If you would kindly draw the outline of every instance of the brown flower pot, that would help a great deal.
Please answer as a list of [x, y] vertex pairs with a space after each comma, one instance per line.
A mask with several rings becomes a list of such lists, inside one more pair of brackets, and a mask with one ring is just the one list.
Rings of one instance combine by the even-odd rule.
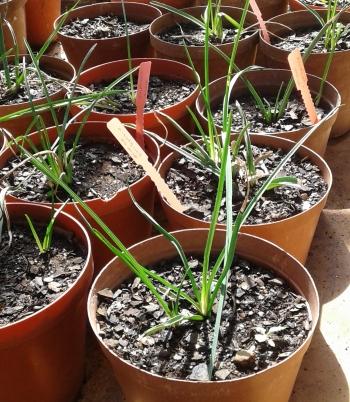
[[[319, 167], [322, 175], [328, 186], [328, 190], [321, 200], [309, 209], [294, 216], [284, 219], [275, 222], [242, 226], [241, 232], [251, 234], [272, 242], [280, 247], [300, 261], [301, 263], [305, 263], [320, 215], [326, 203], [332, 184], [332, 174], [326, 162], [318, 155], [311, 150], [305, 147], [301, 147], [297, 153], [302, 157], [306, 157]], [[169, 224], [170, 230], [174, 230], [198, 228], [208, 228], [210, 223], [192, 217], [183, 213], [178, 212], [167, 203], [165, 199], [161, 198], [164, 212]], [[293, 145], [291, 141], [273, 136], [259, 135], [253, 134], [251, 137], [252, 144], [266, 146], [277, 149], [290, 150]], [[172, 152], [162, 163], [159, 168], [160, 175], [164, 178], [178, 155]], [[218, 229], [225, 229], [225, 225], [219, 224]]]
[[[338, 51], [334, 53], [332, 64], [327, 79], [332, 84], [336, 87], [341, 96], [342, 106], [339, 111], [338, 116], [331, 133], [331, 137], [336, 137], [344, 134], [349, 131], [350, 123], [350, 81], [346, 78], [350, 76], [350, 50], [345, 51]], [[268, 30], [281, 37], [291, 30], [303, 28], [319, 27], [319, 24], [313, 14], [308, 11], [298, 11], [296, 12], [283, 14], [272, 19], [268, 22]], [[269, 44], [260, 36], [260, 48], [265, 57], [269, 67], [280, 68], [289, 68], [287, 59], [289, 52], [278, 48], [273, 45]], [[306, 62], [305, 66], [307, 73], [322, 77], [326, 61], [329, 53], [312, 53]], [[350, 23], [350, 13], [343, 13], [339, 21], [345, 24]], [[326, 11], [318, 11], [323, 18], [325, 15]]]
[[26, 9], [26, 20], [28, 41], [31, 46], [38, 47], [42, 46], [49, 37], [53, 30], [54, 21], [60, 16], [61, 10], [61, 0], [27, 0]]
[[[332, 127], [337, 118], [338, 108], [341, 103], [340, 95], [334, 86], [326, 81], [321, 103], [329, 107], [332, 112], [323, 120], [323, 122], [310, 138], [306, 141], [305, 145], [323, 157], [325, 152]], [[277, 95], [282, 82], [287, 83], [291, 76], [290, 70], [263, 69], [265, 70], [259, 70], [247, 72], [245, 76], [252, 84], [261, 96]], [[214, 107], [223, 101], [225, 90], [226, 78], [224, 77], [210, 83], [211, 105]], [[272, 135], [277, 137], [286, 138], [296, 142], [302, 138], [311, 127], [306, 127], [287, 132], [278, 132]], [[233, 93], [235, 97], [246, 96], [251, 96], [243, 81], [239, 79], [234, 86]], [[205, 116], [205, 106], [202, 97], [199, 95], [196, 102], [196, 109], [202, 120], [204, 127], [207, 127], [207, 120]], [[321, 82], [320, 78], [310, 75], [308, 77], [308, 83], [311, 91], [314, 97], [318, 93]], [[269, 134], [262, 131], [261, 134]]]
[[[41, 68], [48, 72], [53, 74], [53, 76], [68, 82], [72, 81], [75, 77], [75, 71], [72, 65], [65, 61], [54, 57], [46, 56], [41, 56], [40, 63]], [[4, 128], [10, 131], [13, 136], [25, 135], [27, 129], [32, 122], [33, 119], [31, 114], [15, 119], [0, 122], [0, 128]], [[24, 103], [5, 105], [0, 105], [0, 115], [2, 119], [5, 116], [31, 107], [30, 102], [22, 102]], [[50, 111], [45, 112], [40, 112], [41, 117], [43, 118], [44, 122], [47, 127], [53, 125], [53, 120]], [[51, 95], [50, 99], [54, 101], [55, 100], [63, 99], [66, 91], [63, 87]], [[35, 106], [48, 103], [45, 97], [32, 101]], [[33, 127], [31, 132], [35, 131], [37, 127]], [[29, 59], [29, 55], [25, 57]], [[10, 60], [14, 58], [11, 57]]]
[[[273, 17], [288, 11], [288, 0], [256, 0], [257, 3], [262, 14], [262, 16], [265, 21]], [[243, 8], [245, 3], [245, 0], [222, 0], [220, 5], [227, 6]], [[198, 5], [205, 5], [208, 3], [204, 0], [197, 0]]]
[[[124, 244], [128, 246], [144, 239], [151, 235], [151, 225], [142, 215], [133, 204], [126, 187], [117, 192], [114, 196], [105, 200], [98, 198], [85, 201], [112, 230], [120, 239]], [[147, 175], [130, 185], [130, 189], [138, 202], [149, 212], [153, 213], [154, 196], [155, 192], [153, 183], [149, 177]], [[93, 142], [97, 142], [102, 141], [112, 143], [116, 141], [103, 122], [87, 122], [84, 127], [80, 138]], [[95, 270], [97, 273], [113, 256], [107, 249], [95, 236], [91, 235], [92, 251], [94, 260]], [[146, 135], [145, 139], [146, 151], [150, 157], [154, 165], [157, 166], [159, 162], [159, 149], [157, 143]], [[83, 223], [84, 221], [76, 208], [74, 203], [70, 202], [66, 206], [63, 210]], [[4, 167], [13, 154], [9, 148], [0, 155], [0, 168]], [[66, 137], [68, 138], [73, 136], [80, 125], [78, 122], [70, 125], [66, 132]], [[57, 129], [53, 127], [47, 130], [51, 144], [57, 136]], [[33, 133], [30, 138], [34, 145], [40, 147], [40, 137], [39, 133]], [[11, 195], [7, 196], [8, 201], [18, 201], [19, 199]], [[96, 228], [96, 224], [84, 213], [85, 216]], [[129, 130], [133, 136], [134, 130]], [[61, 204], [57, 203], [57, 209]], [[19, 200], [23, 202], [27, 201]]]
[[[188, 65], [188, 58], [184, 46], [167, 42], [157, 37], [157, 34], [174, 26], [180, 22], [188, 22], [187, 19], [172, 13], [167, 13], [153, 21], [150, 27], [151, 43], [155, 51], [156, 57], [172, 59]], [[235, 61], [240, 68], [244, 68], [254, 63], [257, 45], [257, 31], [254, 31], [249, 37], [240, 40]], [[209, 55], [210, 81], [225, 75], [228, 69], [228, 63], [214, 50], [210, 48]], [[195, 68], [203, 81], [204, 76], [204, 46], [187, 46]], [[237, 20], [241, 18], [242, 9], [231, 7], [222, 7], [221, 10]], [[200, 19], [205, 10], [205, 7], [192, 7], [184, 10], [191, 15]], [[216, 46], [227, 55], [231, 55], [233, 43], [226, 44]], [[246, 18], [246, 27], [250, 26], [256, 23], [256, 16], [249, 11]]]
[[[89, 238], [87, 232], [79, 222], [65, 213], [60, 213], [56, 221], [56, 227], [73, 234], [75, 239], [88, 251], [84, 268], [77, 279], [66, 292], [46, 307], [27, 317], [13, 323], [0, 327], [0, 375], [1, 400], [5, 402], [17, 402], [21, 401], [32, 402], [44, 401], [49, 402], [65, 402], [72, 401], [77, 394], [83, 379], [84, 367], [86, 323], [86, 300], [93, 273], [93, 263]], [[47, 222], [50, 216], [51, 211], [50, 207], [24, 203], [9, 203], [8, 208], [11, 220], [23, 220], [25, 213], [30, 215], [34, 220]]]
[[[319, 306], [317, 291], [311, 277], [304, 267], [295, 259], [284, 251], [271, 243], [250, 235], [240, 234], [237, 246], [237, 254], [249, 261], [268, 267], [284, 278], [301, 294], [306, 298], [310, 306], [310, 311], [312, 318], [312, 328], [307, 338], [299, 348], [286, 359], [272, 367], [263, 370], [255, 374], [233, 380], [212, 382], [206, 381], [199, 382], [166, 378], [147, 372], [132, 365], [120, 358], [104, 344], [100, 336], [96, 318], [97, 302], [97, 292], [105, 288], [116, 289], [127, 278], [132, 276], [130, 272], [119, 259], [113, 259], [104, 269], [96, 279], [89, 294], [88, 307], [88, 312], [90, 323], [103, 352], [107, 358], [121, 387], [127, 402], [139, 401], [146, 402], [179, 402], [183, 401], [200, 402], [287, 402], [290, 396], [303, 357], [310, 344], [313, 333], [318, 320]], [[172, 244], [161, 235], [133, 246], [130, 250], [137, 261], [146, 266], [176, 256], [176, 251]], [[181, 244], [186, 253], [203, 253], [208, 233], [207, 229], [192, 229], [173, 233]], [[225, 231], [217, 230], [213, 245], [213, 251], [220, 251], [225, 243]]]
[[[101, 64], [117, 60], [128, 58], [127, 47], [127, 36], [115, 38], [99, 39], [83, 39], [70, 36], [58, 32], [58, 37], [69, 60], [78, 70], [85, 56], [93, 45], [98, 44], [85, 65], [85, 69]], [[77, 18], [90, 18], [109, 14], [113, 14], [123, 16], [122, 3], [98, 3], [78, 8], [72, 11], [66, 19], [66, 23]], [[150, 5], [146, 4], [127, 2], [125, 5], [127, 19], [143, 23], [150, 23], [162, 14], [158, 9]], [[149, 43], [149, 29], [146, 28], [140, 32], [129, 35], [131, 54], [133, 58], [138, 57], [151, 57], [153, 53]], [[55, 21], [55, 29], [58, 23], [61, 17]]]
[[[5, 0], [0, 3], [0, 15], [9, 21], [14, 31], [20, 54], [21, 53], [26, 53], [27, 51], [24, 40], [26, 37], [26, 29], [25, 8], [25, 4], [27, 0]], [[10, 49], [14, 47], [13, 39], [9, 29], [4, 25], [5, 48]]]
[[[192, 6], [194, 2], [194, 0], [166, 0], [161, 2], [164, 4], [167, 4], [174, 7], [179, 9]], [[74, 0], [62, 0], [62, 8], [63, 12], [66, 8], [73, 6], [74, 2]], [[107, 2], [103, 0], [83, 0], [79, 3], [82, 7], [82, 5], [94, 4], [98, 2]], [[149, 4], [151, 0], [138, 0], [137, 3]], [[114, 2], [118, 0], [116, 0], [109, 0], [109, 2]], [[130, 2], [130, 0], [126, 0], [125, 2]]]
[[[172, 79], [184, 80], [192, 82], [196, 82], [192, 69], [185, 65], [174, 61], [161, 59], [132, 59], [132, 67], [138, 66], [142, 62], [149, 60], [152, 61], [151, 73], [165, 78]], [[80, 85], [88, 86], [92, 83], [98, 83], [105, 80], [107, 81], [114, 80], [129, 70], [129, 65], [128, 60], [120, 60], [122, 61], [113, 62], [94, 67], [83, 72], [78, 80]], [[188, 107], [194, 109], [194, 105], [200, 89], [198, 87], [186, 98], [180, 102], [159, 111], [170, 116], [187, 131], [190, 132], [193, 127], [193, 121], [187, 109]], [[116, 115], [97, 112], [92, 112], [88, 119], [92, 121], [108, 121], [115, 117], [119, 119], [124, 123], [129, 123], [136, 124], [136, 114], [120, 114]], [[151, 131], [155, 132], [161, 136], [165, 135], [164, 128], [157, 119], [154, 111], [144, 113], [144, 119], [145, 129]], [[183, 137], [166, 118], [159, 116], [160, 120], [164, 123], [168, 131], [167, 137], [170, 142], [180, 144], [184, 143]], [[81, 111], [80, 106], [72, 105], [71, 111], [74, 116]], [[163, 150], [162, 155], [166, 152]]]

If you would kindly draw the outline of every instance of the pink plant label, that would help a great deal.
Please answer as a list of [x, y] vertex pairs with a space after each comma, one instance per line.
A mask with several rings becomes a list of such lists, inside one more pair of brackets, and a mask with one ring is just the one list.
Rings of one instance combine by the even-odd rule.
[[313, 125], [319, 121], [314, 103], [311, 94], [310, 90], [307, 83], [308, 81], [307, 76], [301, 54], [300, 49], [296, 48], [288, 56], [288, 60], [292, 73], [295, 83], [296, 87], [301, 93], [304, 104], [310, 120]]
[[135, 139], [131, 136], [119, 119], [114, 118], [107, 123], [108, 128], [120, 144], [135, 162], [142, 167], [149, 176], [156, 186], [158, 190], [171, 206], [178, 211], [182, 212], [186, 209], [180, 202], [155, 168], [149, 161], [146, 153]]
[[270, 38], [265, 22], [263, 18], [260, 10], [258, 4], [257, 6], [256, 0], [250, 0], [250, 5], [252, 9], [253, 12], [257, 18], [260, 28], [262, 32], [263, 37], [266, 42], [270, 44], [271, 43]]
[[137, 86], [136, 103], [136, 140], [144, 150], [144, 110], [147, 99], [149, 83], [150, 74], [151, 70], [151, 61], [146, 62], [142, 62], [139, 67], [138, 82]]

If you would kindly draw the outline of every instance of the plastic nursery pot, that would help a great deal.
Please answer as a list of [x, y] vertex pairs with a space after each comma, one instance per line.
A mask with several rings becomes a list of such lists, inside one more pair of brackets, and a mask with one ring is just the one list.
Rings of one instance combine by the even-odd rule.
[[[319, 127], [311, 137], [304, 144], [322, 156], [324, 155], [332, 127], [336, 120], [338, 111], [341, 101], [339, 93], [334, 86], [327, 82], [325, 82], [322, 99], [320, 105], [329, 108], [330, 112]], [[250, 71], [244, 75], [252, 84], [261, 96], [277, 95], [282, 83], [287, 83], [291, 76], [290, 70], [267, 69], [262, 70]], [[226, 76], [215, 81], [210, 84], [211, 104], [214, 108], [222, 102], [225, 94]], [[296, 142], [302, 138], [311, 127], [306, 127], [286, 132], [277, 132], [270, 135], [289, 139]], [[233, 92], [235, 98], [251, 96], [243, 81], [239, 79], [235, 84]], [[316, 96], [319, 91], [321, 79], [312, 75], [308, 75], [308, 84], [313, 96]], [[196, 102], [196, 109], [205, 127], [207, 126], [207, 120], [205, 116], [205, 106], [202, 97], [199, 95]], [[268, 134], [265, 131], [260, 134]]]
[[[4, 118], [6, 116], [24, 109], [30, 109], [31, 105], [30, 102], [22, 102], [24, 103], [12, 104], [4, 104], [0, 105], [0, 128], [4, 128], [10, 131], [13, 136], [17, 136], [25, 134], [27, 129], [32, 122], [33, 119], [31, 114], [18, 118], [5, 121]], [[75, 70], [71, 64], [64, 60], [48, 56], [41, 56], [40, 63], [41, 69], [56, 78], [69, 82], [75, 78]], [[47, 126], [53, 125], [53, 120], [50, 111], [39, 113]], [[56, 100], [63, 99], [66, 91], [63, 87], [49, 97], [52, 101]], [[38, 106], [38, 105], [47, 103], [47, 99], [45, 97], [33, 100], [33, 105]], [[13, 61], [13, 55], [8, 59]], [[35, 131], [35, 127], [33, 127], [32, 132]], [[29, 62], [29, 56], [26, 56], [28, 60]]]
[[[85, 339], [87, 318], [86, 313], [86, 300], [93, 273], [93, 263], [89, 238], [87, 232], [79, 222], [67, 214], [61, 212], [56, 219], [55, 227], [73, 235], [73, 239], [86, 249], [87, 255], [85, 266], [76, 281], [56, 300], [39, 311], [13, 323], [0, 327], [0, 375], [1, 401], [12, 402], [24, 401], [29, 402], [68, 402], [73, 401], [77, 394], [83, 379], [84, 369]], [[51, 212], [50, 207], [24, 203], [8, 203], [7, 207], [12, 221], [24, 219], [24, 214], [29, 214], [34, 221], [48, 222]]]
[[[26, 52], [26, 48], [24, 40], [26, 37], [26, 29], [25, 8], [25, 4], [27, 0], [5, 0], [0, 3], [0, 15], [6, 19], [11, 25], [13, 29], [16, 39], [18, 46], [19, 52], [24, 53]], [[5, 49], [10, 49], [14, 47], [14, 42], [10, 31], [6, 25], [3, 26], [4, 32]]]
[[[269, 19], [280, 14], [287, 12], [288, 8], [288, 0], [256, 0], [257, 3], [262, 14], [264, 21]], [[223, 0], [220, 5], [227, 6], [243, 8], [245, 1], [243, 0]], [[208, 1], [202, 0], [197, 0], [197, 5], [206, 5]]]
[[[152, 64], [150, 73], [164, 78], [185, 81], [196, 82], [195, 76], [191, 68], [181, 63], [169, 60], [152, 58], [150, 59], [135, 59], [131, 60], [133, 68], [137, 66], [142, 62], [150, 60]], [[88, 86], [93, 83], [98, 83], [102, 81], [110, 81], [114, 80], [129, 70], [129, 60], [122, 60], [97, 66], [83, 72], [79, 79], [79, 85]], [[200, 89], [197, 87], [187, 98], [159, 111], [170, 116], [188, 132], [193, 128], [193, 121], [187, 109], [188, 107], [194, 109], [194, 105]], [[124, 123], [136, 123], [136, 114], [109, 114], [92, 111], [88, 120], [97, 121], [108, 121], [113, 117], [117, 117]], [[144, 113], [144, 119], [145, 129], [156, 133], [164, 137], [165, 133], [164, 128], [157, 118], [155, 112], [151, 111]], [[167, 138], [169, 142], [180, 144], [184, 143], [183, 137], [166, 118], [159, 115], [157, 116], [167, 128], [168, 132]], [[76, 105], [72, 105], [71, 111], [74, 116], [81, 111], [80, 107]], [[82, 119], [83, 115], [77, 118]], [[164, 151], [162, 146], [162, 156]]]
[[54, 21], [60, 16], [61, 10], [61, 0], [27, 0], [26, 9], [26, 20], [28, 41], [33, 47], [41, 47], [49, 37], [53, 30]]
[[[122, 389], [127, 402], [139, 401], [146, 402], [161, 402], [165, 401], [174, 402], [188, 401], [195, 402], [287, 402], [289, 398], [303, 357], [309, 346], [318, 319], [319, 309], [318, 295], [313, 280], [306, 270], [298, 261], [281, 249], [271, 243], [250, 235], [240, 234], [237, 246], [237, 254], [251, 262], [267, 267], [286, 279], [309, 303], [312, 320], [312, 327], [307, 338], [301, 346], [285, 360], [271, 367], [254, 374], [238, 379], [214, 382], [206, 381], [197, 382], [186, 380], [171, 379], [149, 373], [132, 365], [120, 358], [104, 344], [99, 334], [99, 330], [96, 318], [97, 302], [97, 293], [104, 288], [116, 289], [126, 279], [131, 276], [130, 272], [119, 259], [113, 259], [104, 269], [96, 279], [89, 294], [88, 305], [88, 314], [90, 323], [103, 352], [109, 361], [115, 376]], [[147, 266], [162, 260], [170, 259], [176, 256], [176, 252], [172, 244], [162, 237], [158, 236], [138, 244], [129, 249], [138, 262]], [[174, 233], [186, 253], [203, 253], [208, 233], [207, 228], [179, 231]], [[213, 250], [218, 252], [225, 246], [225, 232], [217, 229], [213, 245]]]
[[[272, 242], [280, 247], [300, 261], [301, 263], [305, 263], [317, 225], [320, 215], [326, 203], [332, 184], [332, 174], [327, 164], [321, 157], [311, 150], [302, 146], [299, 150], [297, 154], [302, 157], [306, 157], [318, 167], [328, 187], [327, 191], [320, 201], [307, 210], [291, 217], [274, 222], [268, 223], [248, 225], [243, 225], [240, 232], [251, 234], [262, 238]], [[162, 206], [169, 225], [170, 230], [174, 230], [198, 228], [209, 228], [210, 223], [179, 212], [172, 208], [162, 196], [161, 198]], [[253, 145], [267, 146], [273, 149], [281, 149], [287, 151], [291, 149], [294, 144], [289, 140], [272, 136], [251, 134], [250, 136]], [[162, 177], [166, 177], [167, 173], [178, 156], [174, 151], [163, 161], [159, 168], [159, 171]], [[225, 229], [225, 225], [221, 224], [217, 226], [220, 229]]]
[[[85, 201], [89, 206], [109, 227], [126, 246], [137, 243], [151, 235], [151, 225], [142, 215], [134, 205], [126, 187], [117, 192], [114, 196], [105, 200], [98, 198]], [[155, 191], [153, 183], [149, 177], [145, 174], [142, 178], [130, 185], [130, 189], [138, 203], [142, 205], [149, 213], [153, 213]], [[114, 143], [116, 140], [107, 128], [106, 124], [102, 122], [89, 122], [85, 124], [81, 134], [81, 140], [89, 142], [101, 142]], [[97, 272], [114, 256], [95, 236], [91, 234], [92, 251], [94, 260], [95, 272]], [[156, 142], [146, 135], [145, 140], [146, 151], [155, 166], [159, 164], [159, 148]], [[84, 221], [73, 202], [66, 204], [64, 211], [68, 213], [84, 224]], [[4, 167], [13, 154], [10, 149], [6, 149], [0, 156], [0, 168]], [[73, 123], [68, 128], [65, 133], [66, 138], [72, 138], [80, 125], [79, 123]], [[57, 130], [54, 126], [47, 130], [51, 144], [57, 137]], [[38, 132], [30, 136], [32, 142], [40, 149], [40, 136]], [[20, 200], [12, 195], [8, 195], [7, 200], [11, 202]], [[84, 213], [86, 219], [96, 228], [96, 223]], [[133, 135], [134, 131], [130, 129], [130, 133]], [[57, 203], [57, 209], [61, 204]]]
[[[167, 13], [153, 21], [150, 27], [151, 43], [155, 51], [157, 57], [172, 59], [183, 63], [188, 64], [188, 58], [184, 46], [167, 42], [159, 38], [158, 34], [171, 28], [178, 23], [184, 22], [188, 22], [188, 19], [179, 16], [173, 13]], [[253, 30], [251, 35], [239, 41], [239, 44], [236, 57], [236, 63], [241, 69], [254, 64], [258, 39], [257, 30]], [[210, 81], [225, 75], [228, 69], [228, 65], [224, 58], [211, 48], [209, 54], [209, 69]], [[188, 50], [196, 70], [202, 79], [204, 78], [204, 46], [187, 46]], [[221, 7], [221, 11], [239, 21], [242, 13], [242, 9], [234, 7]], [[205, 11], [206, 7], [191, 7], [183, 10], [191, 15], [200, 19]], [[216, 46], [229, 57], [231, 55], [233, 42]], [[245, 27], [248, 27], [256, 23], [256, 18], [253, 13], [249, 12], [247, 14]]]
[[[350, 125], [350, 49], [343, 51], [336, 51], [334, 54], [327, 80], [335, 86], [340, 93], [342, 106], [339, 111], [338, 116], [331, 133], [331, 137], [335, 137], [348, 133]], [[315, 16], [308, 11], [299, 11], [288, 13], [275, 17], [268, 22], [268, 30], [277, 36], [282, 37], [293, 30], [319, 28], [319, 24]], [[278, 48], [272, 44], [269, 44], [260, 36], [260, 48], [266, 60], [269, 67], [282, 68], [289, 68], [287, 59], [289, 52]], [[312, 53], [309, 57], [305, 64], [306, 72], [317, 76], [322, 77], [324, 69], [329, 53]], [[346, 24], [350, 23], [350, 13], [343, 13], [340, 17], [339, 22]], [[323, 17], [325, 17], [326, 10], [317, 12]]]
[[[97, 45], [84, 66], [86, 68], [116, 60], [124, 59], [128, 57], [127, 48], [127, 37], [123, 36], [114, 38], [96, 39], [85, 39], [69, 36], [58, 32], [58, 37], [69, 60], [78, 70], [85, 56], [93, 45]], [[66, 19], [65, 24], [77, 18], [83, 19], [112, 14], [123, 17], [122, 2], [112, 3], [98, 3], [78, 8], [72, 11]], [[161, 14], [159, 10], [151, 5], [131, 2], [126, 2], [125, 8], [127, 19], [131, 21], [149, 24]], [[148, 27], [137, 33], [129, 35], [131, 54], [133, 58], [138, 57], [151, 57], [153, 53], [149, 43], [149, 30]], [[56, 28], [62, 16], [55, 21], [55, 28]]]

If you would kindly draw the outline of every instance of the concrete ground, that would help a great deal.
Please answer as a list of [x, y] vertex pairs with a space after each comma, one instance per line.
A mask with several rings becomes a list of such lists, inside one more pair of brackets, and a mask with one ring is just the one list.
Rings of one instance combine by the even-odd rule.
[[[321, 319], [310, 349], [306, 355], [296, 383], [290, 402], [349, 402], [350, 362], [350, 245], [350, 186], [349, 171], [350, 135], [331, 141], [327, 151], [326, 158], [332, 170], [334, 177], [334, 183], [327, 206], [321, 217], [308, 259], [307, 266], [315, 280], [320, 295], [321, 305]], [[107, 363], [96, 346], [91, 333], [88, 342], [86, 381], [82, 388], [80, 397], [76, 402], [123, 402], [119, 388], [110, 371]]]

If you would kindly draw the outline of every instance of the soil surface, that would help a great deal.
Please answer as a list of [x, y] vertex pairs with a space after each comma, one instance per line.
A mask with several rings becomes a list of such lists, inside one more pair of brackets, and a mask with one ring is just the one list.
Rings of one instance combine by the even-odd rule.
[[[118, 16], [110, 14], [107, 15], [99, 16], [92, 18], [81, 19], [77, 18], [64, 25], [59, 32], [65, 35], [83, 39], [101, 39], [114, 38], [126, 36], [126, 26], [123, 16]], [[149, 27], [149, 23], [143, 23], [128, 21], [127, 24], [127, 29], [129, 35], [144, 31]]]
[[[179, 45], [183, 45], [184, 40], [187, 46], [204, 46], [205, 40], [205, 30], [198, 26], [193, 23], [181, 23], [177, 25], [155, 35], [160, 39], [167, 42]], [[213, 44], [220, 44], [233, 43], [237, 30], [233, 28], [223, 28], [223, 35], [222, 39], [219, 38], [213, 35], [210, 38], [210, 42]], [[253, 31], [246, 30], [241, 34], [241, 40], [252, 35]]]
[[[107, 199], [113, 196], [116, 192], [140, 179], [144, 174], [143, 169], [134, 163], [127, 153], [117, 144], [95, 143], [82, 143], [77, 148], [74, 159], [72, 190], [85, 200], [97, 198]], [[19, 198], [31, 201], [51, 201], [49, 194], [51, 188], [48, 182], [42, 173], [38, 171], [29, 163], [18, 168], [13, 175], [9, 177], [8, 182], [12, 186], [17, 188], [10, 193]], [[19, 164], [20, 160], [14, 157], [10, 161], [6, 167], [1, 170], [0, 177]], [[58, 200], [63, 201], [67, 199], [67, 195], [63, 190], [59, 190], [57, 196]]]
[[[255, 373], [288, 357], [305, 339], [311, 327], [307, 304], [304, 298], [300, 296], [283, 280], [270, 271], [254, 265], [242, 259], [236, 259], [229, 280], [227, 296], [223, 312], [219, 339], [217, 361], [214, 371], [214, 380], [227, 380]], [[197, 380], [209, 380], [207, 366], [217, 306], [214, 305], [212, 317], [202, 322], [186, 322], [153, 335], [141, 337], [146, 330], [164, 321], [166, 317], [154, 298], [137, 278], [121, 285], [117, 290], [106, 289], [100, 292], [100, 300], [97, 315], [101, 335], [106, 345], [127, 361], [144, 370], [170, 378]], [[179, 260], [164, 261], [153, 267], [172, 283], [178, 284], [185, 270]], [[198, 282], [202, 258], [188, 256], [191, 267]], [[193, 312], [187, 303], [181, 302], [180, 311], [186, 310]], [[191, 294], [189, 283], [185, 281], [183, 289]], [[167, 295], [164, 300], [171, 302]]]
[[[303, 102], [297, 95], [292, 95], [288, 103], [283, 116], [276, 121], [270, 123], [266, 122], [261, 112], [257, 106], [254, 100], [251, 96], [241, 97], [238, 100], [245, 114], [246, 119], [250, 124], [249, 131], [253, 133], [260, 133], [262, 132], [271, 134], [283, 131], [287, 132], [311, 126], [312, 124], [309, 119], [308, 115]], [[237, 99], [233, 99], [230, 104], [230, 108], [233, 112], [233, 117], [232, 132], [239, 132], [243, 127], [242, 119], [236, 105]], [[222, 126], [222, 112], [223, 104], [221, 102], [212, 108], [212, 112], [214, 115], [214, 120], [218, 125]], [[318, 117], [321, 119], [328, 113], [330, 108], [325, 108], [317, 107], [316, 109]], [[264, 100], [267, 101], [272, 108], [272, 111], [278, 110], [275, 107], [276, 97], [272, 97], [264, 96]]]
[[[307, 159], [300, 159], [296, 154], [285, 166], [279, 176], [292, 176], [298, 179], [300, 187], [283, 186], [267, 191], [257, 204], [245, 224], [257, 224], [273, 222], [290, 217], [307, 210], [321, 199], [327, 191], [327, 185], [322, 177], [318, 168]], [[200, 166], [180, 157], [173, 165], [166, 175], [166, 182], [183, 205], [187, 206], [186, 214], [195, 218], [209, 222], [215, 202], [216, 191], [218, 181], [217, 176]], [[253, 152], [255, 160], [261, 155], [262, 159], [256, 166], [257, 176], [261, 177], [255, 185], [251, 184], [249, 199], [253, 197], [266, 178], [283, 158], [284, 154], [282, 150], [272, 150], [268, 148], [259, 148], [253, 145]], [[233, 195], [234, 216], [239, 212], [245, 197], [247, 189], [245, 169], [240, 169], [234, 180]], [[223, 197], [219, 218], [219, 223], [225, 223], [226, 217], [226, 201]], [[239, 157], [241, 161], [245, 161], [245, 154], [242, 148]]]
[[[44, 254], [40, 254], [32, 234], [27, 226], [12, 223], [12, 232], [13, 238], [11, 247], [8, 249], [8, 235], [6, 230], [3, 234], [0, 253], [0, 327], [26, 317], [40, 310], [54, 301], [73, 284], [83, 269], [86, 258], [86, 252], [75, 243], [71, 233], [54, 233], [51, 250]], [[43, 231], [34, 223], [35, 227], [40, 234], [40, 239], [43, 239]]]
[[[196, 84], [188, 81], [180, 81], [168, 79], [158, 76], [150, 76], [148, 94], [147, 100], [145, 106], [145, 112], [163, 109], [180, 102], [189, 96], [196, 88]], [[112, 96], [106, 97], [94, 108], [95, 111], [103, 113], [118, 114], [133, 114], [136, 112], [136, 108], [130, 97], [130, 84], [129, 80], [124, 80], [114, 88], [121, 91]], [[106, 82], [104, 81], [97, 84], [90, 84], [89, 89], [93, 91], [103, 91], [112, 81]], [[136, 76], [134, 82], [135, 95], [136, 97], [137, 82], [137, 78]]]
[[[319, 7], [323, 7], [326, 8], [328, 4], [328, 1], [320, 0], [301, 0], [302, 3], [307, 3], [305, 4], [315, 6]], [[337, 7], [340, 8], [350, 5], [350, 1], [348, 0], [338, 0], [337, 3]], [[332, 3], [334, 4], [333, 0]]]
[[[27, 68], [27, 81], [30, 89], [30, 93], [27, 92], [25, 81], [16, 88], [7, 89], [5, 74], [3, 69], [0, 70], [0, 105], [20, 104], [21, 103], [27, 102], [31, 99], [35, 100], [41, 98], [45, 97], [44, 89], [40, 80], [36, 72], [33, 68]], [[61, 89], [61, 84], [54, 78], [42, 71], [47, 89], [48, 93], [51, 95]], [[15, 67], [10, 65], [10, 76], [12, 84], [16, 82], [16, 77], [21, 73], [22, 69], [19, 69], [19, 74], [16, 74]]]
[[[306, 29], [300, 29], [283, 34], [283, 40], [273, 38], [273, 45], [281, 49], [289, 52], [295, 49], [295, 48], [299, 48], [301, 52], [305, 51], [317, 35], [319, 34], [320, 28], [313, 27]], [[350, 30], [345, 29], [337, 43], [335, 51], [342, 51], [350, 49]], [[313, 49], [313, 53], [326, 53], [329, 51], [325, 46], [325, 37], [323, 36], [317, 43]]]

